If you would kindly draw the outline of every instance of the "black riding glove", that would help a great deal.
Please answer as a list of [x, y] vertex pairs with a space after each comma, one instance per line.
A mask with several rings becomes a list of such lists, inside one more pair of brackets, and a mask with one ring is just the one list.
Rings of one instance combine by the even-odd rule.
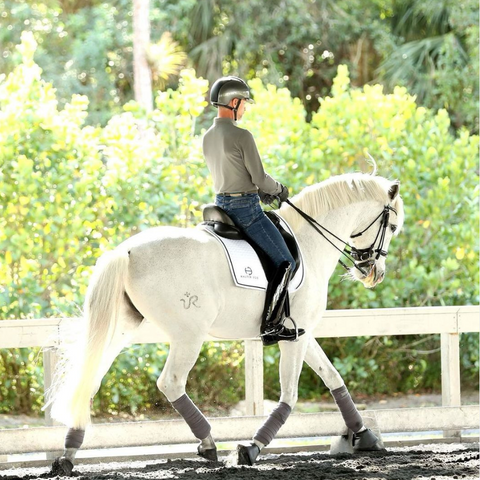
[[268, 194], [264, 192], [261, 190], [259, 190], [258, 193], [259, 196], [262, 203], [263, 203], [266, 205], [270, 205], [275, 201], [276, 197], [273, 195]]
[[281, 185], [282, 189], [278, 196], [281, 202], [283, 202], [287, 200], [289, 196], [289, 192], [287, 187], [283, 185]]

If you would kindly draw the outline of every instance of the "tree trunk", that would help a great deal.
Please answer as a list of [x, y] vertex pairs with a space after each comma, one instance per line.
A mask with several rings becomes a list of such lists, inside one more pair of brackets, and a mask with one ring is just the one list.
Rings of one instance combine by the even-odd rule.
[[135, 100], [148, 112], [152, 111], [153, 107], [152, 82], [152, 77], [150, 68], [147, 61], [147, 52], [150, 42], [150, 27], [149, 12], [150, 0], [133, 0], [133, 52], [134, 74], [134, 90]]

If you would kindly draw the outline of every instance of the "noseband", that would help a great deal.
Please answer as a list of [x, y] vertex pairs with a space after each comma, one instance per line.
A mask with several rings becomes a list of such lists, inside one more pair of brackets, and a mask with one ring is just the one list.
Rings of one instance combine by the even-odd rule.
[[[314, 219], [297, 207], [287, 199], [286, 202], [298, 213], [324, 238], [349, 261], [351, 262], [353, 267], [359, 270], [365, 277], [370, 273], [363, 269], [372, 267], [377, 260], [382, 256], [386, 257], [388, 253], [383, 248], [391, 210], [397, 215], [397, 211], [389, 205], [385, 205], [382, 212], [362, 231], [351, 236], [352, 239], [360, 237], [373, 226], [378, 219], [381, 218], [380, 226], [374, 241], [370, 247], [363, 249], [358, 249], [352, 246], [321, 225]], [[345, 245], [344, 251], [339, 248], [323, 233], [325, 232], [330, 235]], [[339, 262], [347, 271], [350, 268], [341, 260]], [[378, 248], [374, 247], [378, 240]]]
[[[374, 241], [370, 247], [365, 249], [358, 249], [347, 244], [347, 251], [355, 262], [362, 262], [360, 263], [355, 263], [355, 266], [360, 267], [370, 267], [382, 256], [387, 257], [388, 252], [382, 249], [385, 241], [386, 230], [388, 226], [390, 211], [397, 213], [395, 209], [389, 205], [386, 205], [381, 213], [374, 219], [370, 225], [360, 232], [351, 236], [352, 239], [360, 237], [364, 233], [380, 218], [381, 218], [380, 226]], [[378, 240], [379, 241], [377, 249], [375, 246]]]

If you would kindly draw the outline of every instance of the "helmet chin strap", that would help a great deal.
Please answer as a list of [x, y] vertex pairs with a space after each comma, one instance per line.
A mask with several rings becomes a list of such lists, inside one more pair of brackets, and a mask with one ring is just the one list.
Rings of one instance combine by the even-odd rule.
[[236, 99], [237, 101], [235, 106], [233, 107], [229, 105], [221, 105], [233, 111], [234, 115], [234, 119], [235, 123], [237, 120], [237, 115], [238, 109], [240, 105], [241, 101], [241, 99]]

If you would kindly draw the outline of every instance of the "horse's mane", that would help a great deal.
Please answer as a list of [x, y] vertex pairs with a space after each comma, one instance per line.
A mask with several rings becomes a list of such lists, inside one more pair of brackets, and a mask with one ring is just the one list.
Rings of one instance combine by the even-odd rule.
[[[315, 218], [325, 215], [331, 210], [353, 203], [371, 200], [377, 200], [386, 204], [391, 203], [388, 192], [393, 182], [383, 177], [360, 173], [351, 173], [343, 175], [334, 176], [320, 183], [304, 188], [299, 194], [292, 198], [292, 202], [299, 208]], [[301, 217], [297, 214], [288, 206], [283, 206], [280, 213], [294, 229], [300, 221], [302, 221]], [[395, 207], [399, 202], [403, 202], [398, 195], [392, 206]]]

